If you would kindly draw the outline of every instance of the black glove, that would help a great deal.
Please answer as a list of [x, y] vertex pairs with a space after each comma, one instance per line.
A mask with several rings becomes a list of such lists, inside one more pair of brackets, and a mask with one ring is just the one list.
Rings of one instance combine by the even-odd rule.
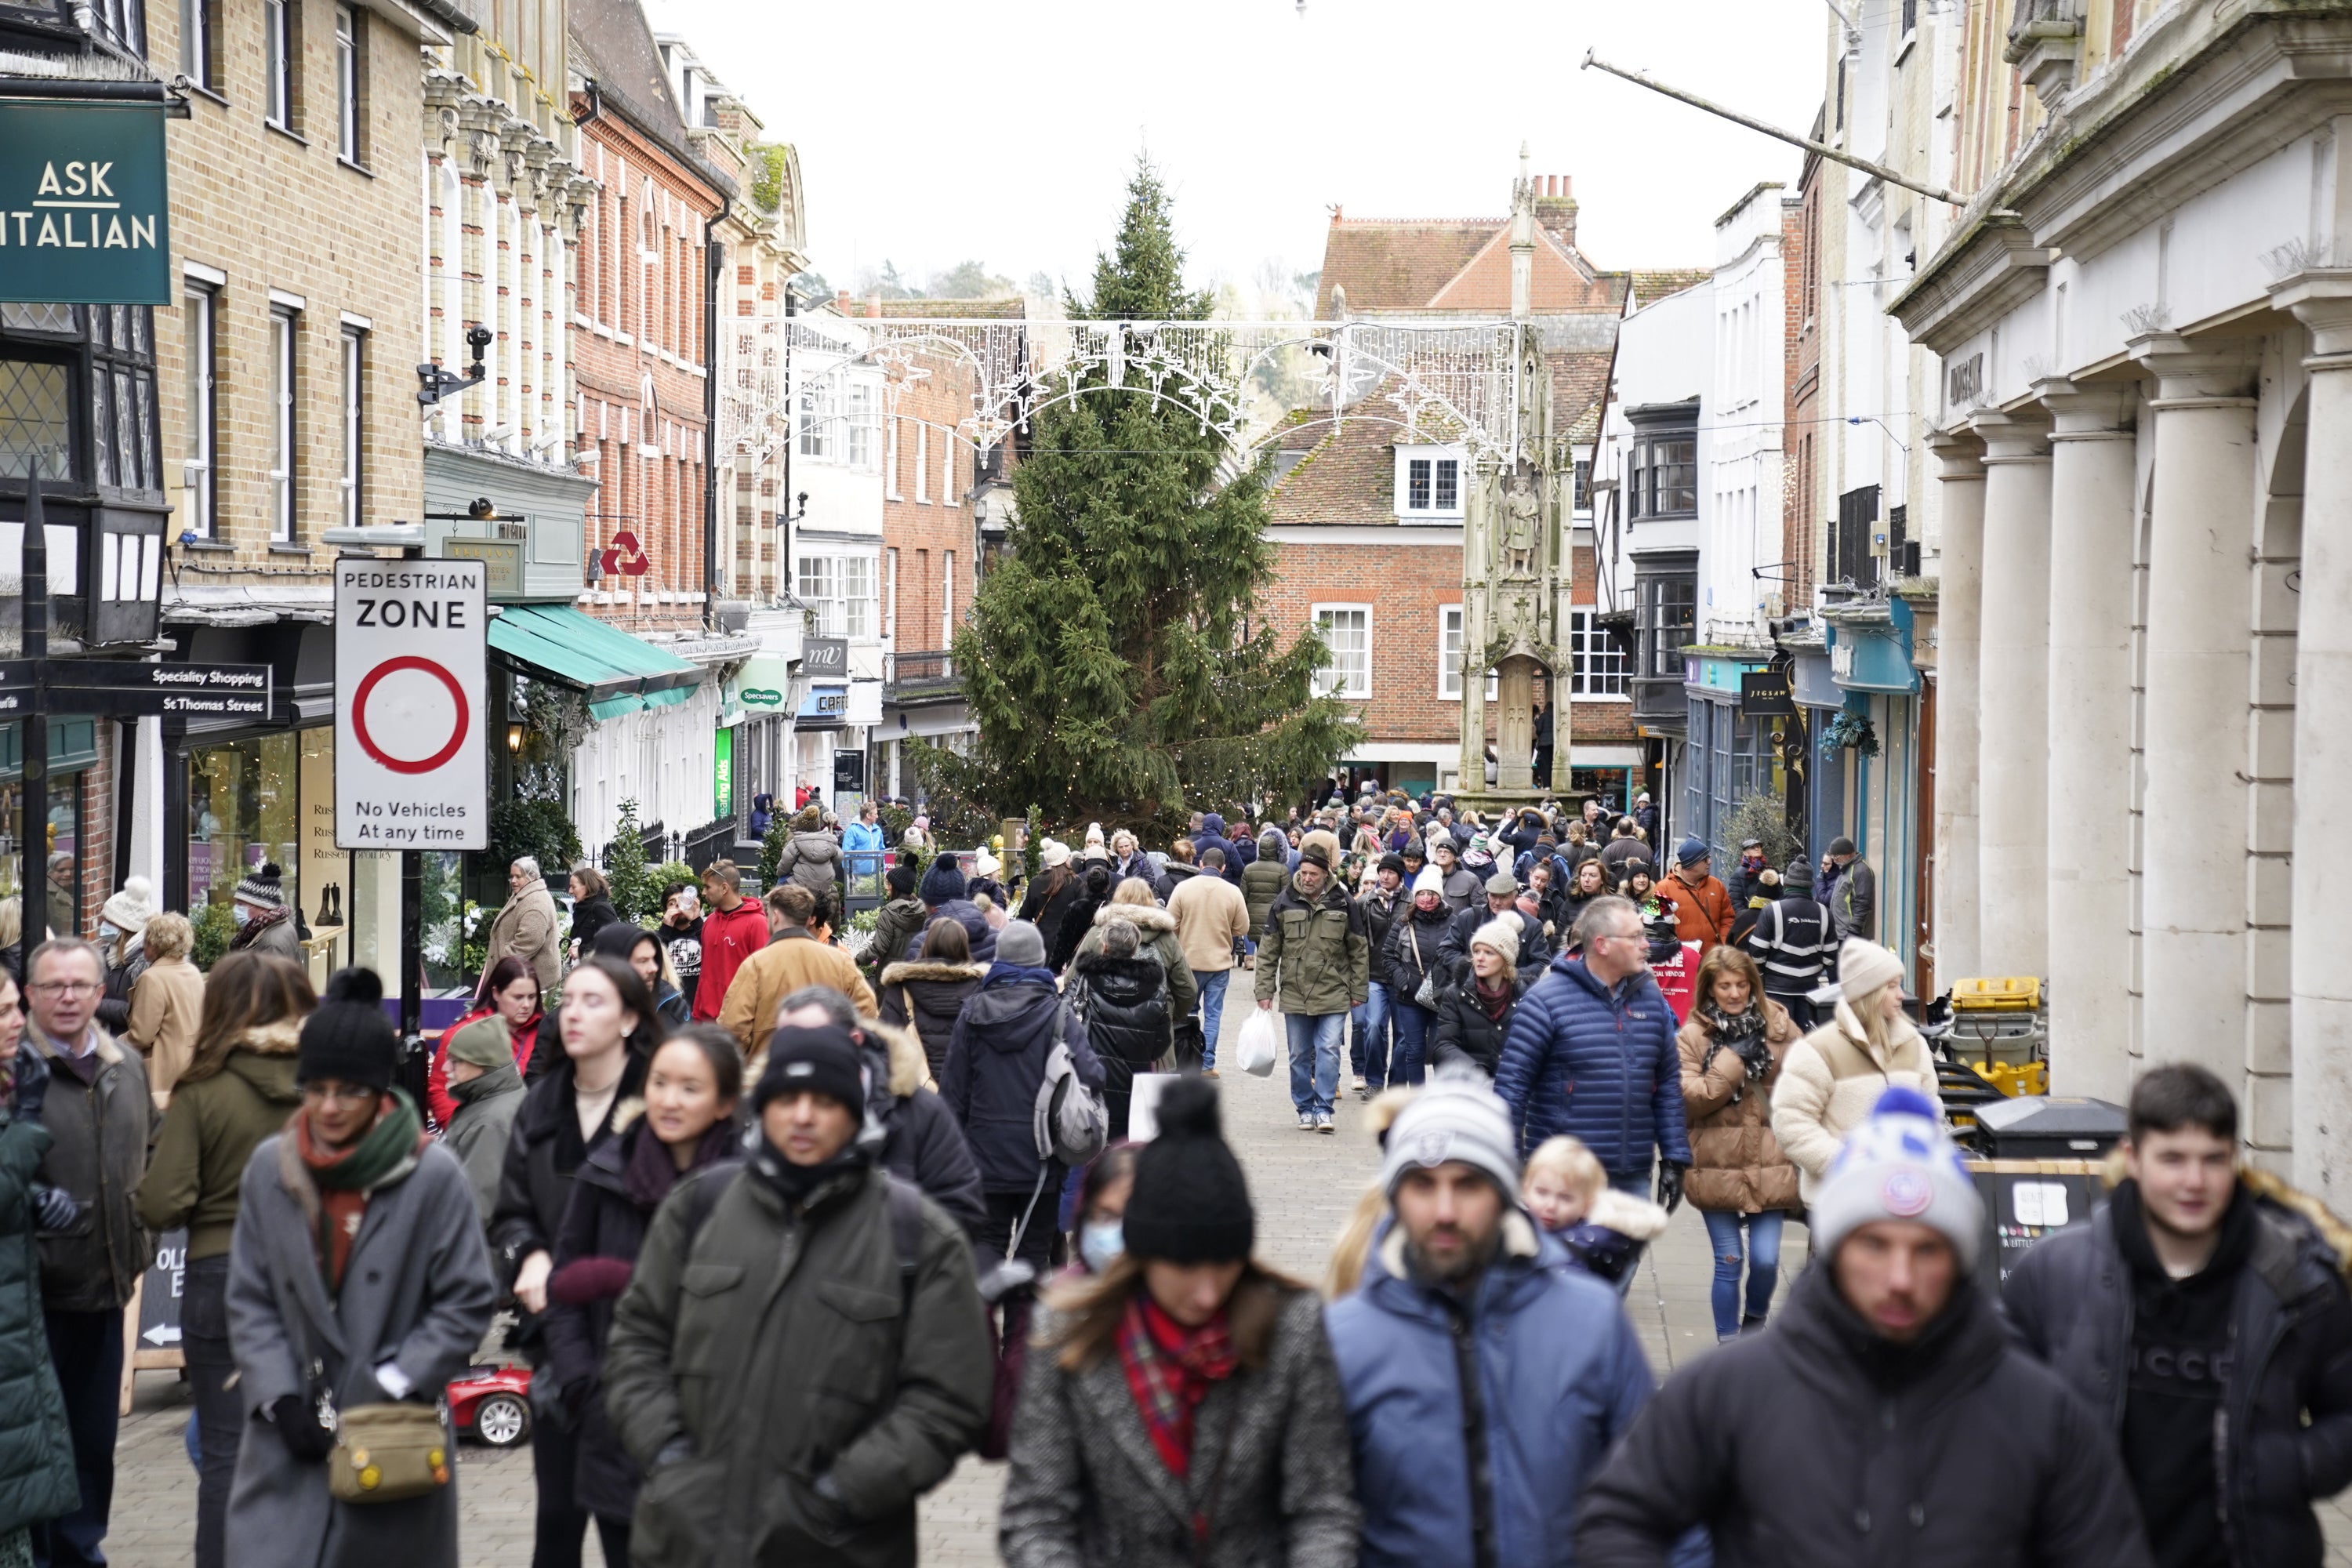
[[1774, 1059], [1769, 1043], [1760, 1034], [1743, 1041], [1738, 1048], [1749, 1081], [1760, 1083], [1773, 1070]]
[[51, 1232], [64, 1232], [72, 1226], [79, 1214], [79, 1206], [64, 1189], [37, 1183], [30, 1190], [39, 1229]]
[[1669, 1162], [1662, 1165], [1657, 1183], [1657, 1201], [1671, 1215], [1683, 1201], [1685, 1166]]
[[267, 1415], [291, 1457], [299, 1463], [313, 1464], [324, 1462], [335, 1447], [335, 1434], [320, 1421], [317, 1412], [309, 1400], [299, 1394], [282, 1396], [267, 1408]]

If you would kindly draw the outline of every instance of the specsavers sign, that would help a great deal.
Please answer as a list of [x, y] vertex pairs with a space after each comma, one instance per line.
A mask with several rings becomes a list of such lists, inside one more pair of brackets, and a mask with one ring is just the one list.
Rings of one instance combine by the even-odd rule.
[[103, 103], [0, 99], [0, 301], [171, 305], [175, 300], [170, 271], [163, 104]]

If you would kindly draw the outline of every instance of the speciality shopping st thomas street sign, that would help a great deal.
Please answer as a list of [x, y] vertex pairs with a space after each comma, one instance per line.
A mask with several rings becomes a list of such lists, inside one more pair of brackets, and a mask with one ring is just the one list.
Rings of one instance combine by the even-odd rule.
[[71, 101], [0, 97], [0, 300], [30, 303], [113, 303], [170, 305], [176, 298], [170, 269], [164, 132], [164, 103]]

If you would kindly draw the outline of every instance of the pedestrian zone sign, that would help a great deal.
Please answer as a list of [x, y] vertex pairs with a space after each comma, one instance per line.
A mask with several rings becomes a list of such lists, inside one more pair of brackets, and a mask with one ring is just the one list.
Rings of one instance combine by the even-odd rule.
[[489, 847], [483, 718], [486, 700], [487, 563], [478, 560], [345, 558], [335, 564], [336, 845], [344, 849], [480, 850]]

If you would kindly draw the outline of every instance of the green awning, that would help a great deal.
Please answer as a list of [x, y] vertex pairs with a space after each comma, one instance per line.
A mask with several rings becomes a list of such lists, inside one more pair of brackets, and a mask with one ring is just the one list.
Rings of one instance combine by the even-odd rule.
[[489, 622], [488, 641], [494, 651], [531, 676], [572, 686], [588, 694], [591, 716], [603, 721], [644, 709], [681, 702], [703, 677], [701, 668], [571, 607], [557, 605], [509, 605]]

